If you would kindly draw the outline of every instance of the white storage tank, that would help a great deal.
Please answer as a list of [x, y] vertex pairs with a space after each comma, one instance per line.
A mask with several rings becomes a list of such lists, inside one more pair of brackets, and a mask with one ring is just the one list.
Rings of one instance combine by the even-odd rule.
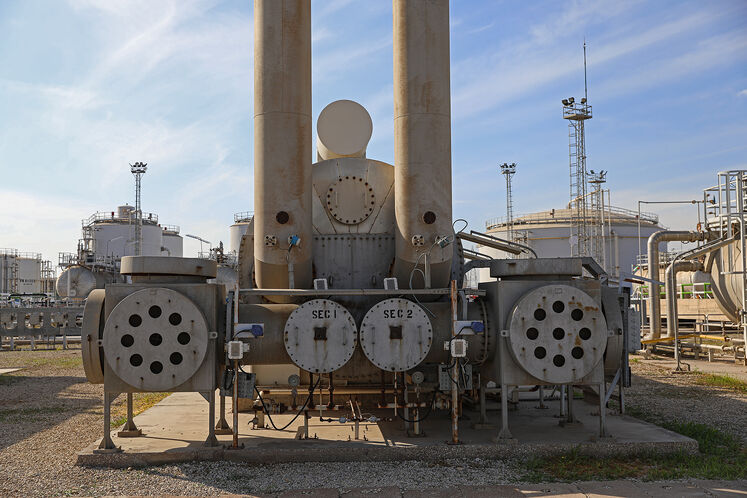
[[63, 271], [58, 278], [56, 282], [56, 291], [59, 296], [64, 298], [68, 297], [72, 298], [81, 299], [86, 298], [91, 291], [97, 288], [103, 288], [105, 284], [105, 279], [102, 274], [94, 272], [87, 268], [80, 266], [71, 266]]
[[18, 281], [17, 292], [23, 294], [42, 293], [42, 280], [41, 276], [42, 264], [41, 254], [35, 253], [20, 253], [17, 260], [18, 276]]
[[[573, 211], [569, 209], [552, 210], [517, 216], [513, 222], [513, 237], [516, 242], [531, 247], [539, 258], [571, 257], [570, 236], [573, 218]], [[605, 224], [604, 228], [605, 238], [605, 269], [614, 279], [623, 274], [631, 274], [636, 258], [639, 253], [638, 222], [638, 212], [614, 207], [605, 208]], [[640, 223], [640, 247], [644, 254], [646, 250], [648, 237], [653, 233], [663, 229], [659, 224], [658, 216], [652, 213], [642, 213]], [[507, 239], [507, 231], [505, 219], [494, 219], [486, 221], [486, 232], [498, 238]], [[494, 258], [512, 258], [510, 254], [486, 247], [481, 247], [477, 250]], [[488, 269], [480, 269], [480, 281], [490, 280]]]
[[[135, 236], [135, 228], [136, 219], [133, 207], [128, 205], [118, 207], [117, 212], [103, 213], [95, 213], [84, 224], [84, 231], [89, 230], [94, 241], [93, 249], [97, 260], [105, 260], [107, 256], [117, 259], [129, 255], [135, 255], [136, 251]], [[158, 224], [158, 216], [151, 213], [143, 213], [142, 240], [142, 255], [149, 256], [158, 256], [163, 255], [161, 250], [162, 244], [162, 229]]]
[[166, 256], [179, 257], [183, 257], [183, 239], [180, 234], [180, 230], [178, 226], [166, 225], [162, 227], [162, 255]]
[[14, 292], [16, 287], [17, 261], [17, 251], [14, 249], [0, 249], [0, 293], [7, 293]]
[[229, 251], [238, 255], [242, 237], [250, 230], [252, 229], [253, 213], [251, 212], [242, 212], [234, 214], [234, 224], [230, 226], [229, 233]]

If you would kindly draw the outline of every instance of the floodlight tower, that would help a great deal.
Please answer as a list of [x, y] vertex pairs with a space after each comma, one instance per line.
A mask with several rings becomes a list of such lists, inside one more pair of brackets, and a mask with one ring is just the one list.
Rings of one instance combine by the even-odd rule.
[[504, 163], [500, 165], [501, 173], [505, 176], [506, 182], [506, 239], [512, 242], [514, 241], [513, 232], [513, 205], [512, 186], [511, 184], [513, 175], [516, 173], [516, 163], [507, 164], [509, 163]]
[[607, 172], [602, 170], [597, 173], [591, 169], [588, 175], [588, 181], [591, 191], [589, 194], [590, 198], [589, 221], [589, 231], [591, 255], [603, 268], [606, 268], [605, 240], [604, 219], [605, 214], [604, 197], [604, 190], [603, 186], [606, 181]]
[[570, 240], [572, 257], [591, 256], [590, 238], [587, 215], [588, 207], [586, 176], [586, 158], [584, 125], [585, 121], [592, 118], [592, 106], [588, 104], [586, 78], [586, 45], [584, 41], [584, 60], [585, 96], [576, 104], [574, 96], [563, 100], [563, 118], [568, 120], [569, 126], [570, 200], [569, 207], [571, 211], [571, 227]]
[[135, 176], [135, 213], [136, 217], [135, 232], [135, 254], [138, 256], [142, 255], [142, 221], [141, 198], [141, 178], [145, 173], [147, 169], [147, 163], [137, 162], [134, 164], [130, 164], [131, 173]]

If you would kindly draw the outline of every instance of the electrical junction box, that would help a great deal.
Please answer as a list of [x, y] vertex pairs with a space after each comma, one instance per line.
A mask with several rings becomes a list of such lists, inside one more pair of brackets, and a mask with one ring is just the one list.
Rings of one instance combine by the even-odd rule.
[[244, 346], [243, 341], [231, 341], [227, 343], [227, 354], [229, 360], [241, 360], [243, 356]]
[[467, 356], [467, 341], [464, 339], [453, 339], [450, 344], [450, 353], [453, 358], [463, 358]]
[[458, 386], [460, 391], [469, 390], [473, 389], [472, 382], [472, 365], [468, 364], [460, 366], [457, 376], [459, 378], [452, 378], [453, 372], [448, 367], [448, 365], [440, 364], [439, 367], [439, 389], [444, 392], [449, 392], [451, 389], [452, 382], [458, 381]]
[[253, 373], [238, 372], [238, 376], [234, 376], [232, 372], [228, 371], [225, 371], [223, 380], [220, 387], [220, 394], [223, 396], [233, 397], [233, 381], [237, 382], [238, 388], [238, 398], [250, 399], [254, 399], [254, 391], [256, 379], [256, 375]]

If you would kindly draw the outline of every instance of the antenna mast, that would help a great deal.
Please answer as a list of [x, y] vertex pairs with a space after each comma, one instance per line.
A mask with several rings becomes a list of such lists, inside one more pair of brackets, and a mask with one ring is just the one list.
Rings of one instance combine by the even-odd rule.
[[583, 50], [584, 56], [584, 77], [585, 93], [585, 97], [588, 102], [588, 97], [587, 76], [587, 71], [586, 50], [586, 42], [584, 38]]

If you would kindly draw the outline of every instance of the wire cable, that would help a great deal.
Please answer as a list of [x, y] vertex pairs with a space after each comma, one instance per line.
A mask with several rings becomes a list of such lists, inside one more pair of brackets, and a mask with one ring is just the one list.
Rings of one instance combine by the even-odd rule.
[[[274, 430], [278, 431], [282, 431], [288, 428], [301, 415], [312, 398], [314, 391], [317, 387], [322, 377], [320, 377], [310, 391], [308, 396], [303, 405], [290, 422], [281, 428], [277, 427], [272, 419], [269, 412], [259, 391], [255, 384], [254, 389], [259, 398], [261, 404]], [[239, 368], [243, 373], [243, 369]]]

